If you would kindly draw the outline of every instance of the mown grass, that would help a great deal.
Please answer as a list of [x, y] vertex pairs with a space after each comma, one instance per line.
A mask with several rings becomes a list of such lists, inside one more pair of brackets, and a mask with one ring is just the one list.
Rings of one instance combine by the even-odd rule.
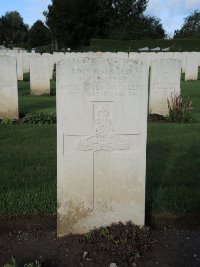
[[[54, 96], [44, 96], [46, 95], [40, 96], [34, 96], [30, 95], [30, 87], [29, 74], [25, 74], [24, 79], [24, 81], [18, 81], [19, 95], [19, 112], [21, 117], [28, 113], [36, 112], [55, 112], [56, 101], [56, 97]], [[51, 86], [50, 91], [51, 89], [51, 93], [55, 93], [56, 89], [56, 85], [55, 76], [54, 77], [50, 84]]]
[[181, 85], [182, 91], [182, 95], [183, 99], [185, 99], [189, 98], [192, 102], [192, 108], [191, 114], [194, 119], [199, 121], [200, 123], [200, 80], [196, 81], [192, 81], [182, 82]]
[[148, 127], [147, 158], [147, 167], [146, 194], [147, 212], [158, 212], [191, 213], [200, 212], [200, 133], [200, 123], [192, 124], [162, 124], [150, 123]]
[[[0, 211], [0, 215], [10, 215], [51, 214], [56, 212], [56, 125], [0, 125]], [[179, 214], [194, 213], [200, 213], [200, 123], [186, 124], [178, 124], [148, 123], [147, 159], [146, 196], [146, 205], [147, 213], [160, 213], [167, 212]], [[19, 94], [20, 111], [25, 113], [42, 110], [55, 110], [55, 97], [51, 96], [40, 96], [32, 97], [25, 93], [29, 87], [28, 80], [24, 82], [20, 82]], [[200, 81], [186, 82], [182, 81], [182, 94], [185, 98], [189, 97], [193, 102], [193, 107], [192, 116], [200, 121]]]
[[[0, 143], [0, 171], [1, 175], [0, 194], [0, 214], [8, 215], [15, 214], [50, 214], [56, 212], [56, 125], [22, 125], [18, 126], [12, 125], [0, 125], [0, 137], [2, 141]], [[163, 124], [149, 123], [148, 128], [147, 159], [147, 191], [146, 195], [148, 212], [162, 212], [166, 211], [178, 213], [185, 213], [200, 212], [200, 159], [199, 155], [200, 147], [199, 136], [200, 128], [200, 124]]]
[[8, 215], [15, 214], [54, 213], [56, 210], [56, 125], [0, 125], [0, 164], [0, 175], [1, 179], [0, 188], [0, 214]]

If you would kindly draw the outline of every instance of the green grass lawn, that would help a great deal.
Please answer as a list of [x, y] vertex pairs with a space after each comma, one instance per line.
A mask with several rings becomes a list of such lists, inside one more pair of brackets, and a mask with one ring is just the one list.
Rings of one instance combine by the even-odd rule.
[[185, 99], [189, 98], [192, 102], [192, 105], [193, 109], [191, 113], [194, 118], [195, 119], [200, 121], [200, 80], [196, 81], [192, 81], [182, 82], [181, 86], [182, 90], [182, 97]]
[[147, 204], [147, 211], [160, 212], [191, 213], [200, 212], [200, 123], [194, 124], [162, 124], [150, 123], [148, 127], [147, 158], [146, 202]]
[[[4, 125], [0, 124], [0, 176], [1, 180], [0, 187], [0, 215], [45, 214], [51, 214], [56, 212], [56, 125]], [[146, 208], [148, 213], [161, 213], [166, 212], [178, 214], [195, 213], [200, 213], [200, 123], [186, 124], [182, 124], [148, 123], [147, 159], [146, 200]], [[19, 82], [19, 95], [20, 113], [25, 113], [37, 111], [55, 111], [55, 96], [29, 96], [29, 80], [23, 82]], [[182, 94], [185, 98], [189, 97], [193, 102], [194, 110], [191, 112], [193, 117], [200, 120], [200, 81], [188, 82], [182, 82]], [[55, 86], [55, 80], [50, 86]]]
[[[56, 110], [56, 97], [54, 96], [34, 96], [30, 95], [30, 88], [29, 75], [25, 73], [24, 81], [18, 81], [19, 95], [19, 107], [20, 117], [21, 117], [28, 113], [39, 112], [55, 112]], [[51, 93], [55, 92], [56, 85], [55, 76], [54, 74], [54, 78], [55, 79], [51, 80], [51, 86], [50, 91], [51, 89]]]
[[0, 163], [0, 174], [1, 178], [0, 189], [0, 214], [5, 214], [9, 215], [14, 214], [51, 213], [56, 212], [56, 125], [0, 125]]

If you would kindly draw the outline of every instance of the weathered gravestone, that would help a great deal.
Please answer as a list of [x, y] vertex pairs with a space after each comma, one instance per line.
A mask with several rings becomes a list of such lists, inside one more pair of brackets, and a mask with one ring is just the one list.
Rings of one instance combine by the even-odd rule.
[[17, 79], [19, 80], [23, 80], [23, 63], [22, 56], [23, 55], [19, 54], [17, 56]]
[[198, 78], [198, 72], [199, 62], [198, 53], [196, 52], [189, 52], [186, 54], [186, 58], [185, 73], [185, 81], [192, 80], [197, 80]]
[[18, 109], [18, 96], [17, 77], [17, 69], [16, 60], [14, 57], [6, 56], [0, 56], [0, 118], [4, 118], [17, 119], [19, 118]]
[[144, 51], [148, 52], [149, 51], [149, 47], [143, 47], [145, 48], [140, 48], [139, 51], [144, 52]]
[[162, 49], [159, 47], [154, 48], [150, 49], [150, 51], [153, 51], [158, 52]]
[[51, 80], [53, 77], [54, 64], [53, 59], [53, 55], [48, 53], [44, 53], [43, 52], [42, 57], [44, 57], [48, 60], [49, 66], [49, 76]]
[[15, 56], [17, 64], [17, 79], [19, 80], [23, 80], [23, 66], [22, 55], [17, 53], [16, 55], [15, 53]]
[[12, 50], [10, 51], [5, 53], [5, 55], [10, 56], [12, 56], [16, 58], [17, 68], [17, 80], [23, 80], [23, 67], [22, 54], [17, 52], [17, 50]]
[[166, 47], [168, 48], [163, 48], [162, 51], [165, 52], [169, 52], [170, 51], [170, 47]]
[[84, 233], [94, 228], [120, 221], [124, 222], [130, 220], [139, 225], [144, 225], [145, 199], [145, 182], [146, 148], [147, 108], [148, 78], [148, 71], [146, 66], [140, 62], [129, 59], [104, 58], [88, 58], [70, 59], [60, 62], [57, 66], [57, 135], [58, 145], [57, 149], [58, 175], [58, 235], [62, 236], [71, 233]]
[[150, 85], [149, 112], [153, 114], [153, 113], [163, 115], [167, 115], [168, 113], [168, 108], [167, 99], [170, 99], [172, 94], [180, 94], [180, 90], [181, 68], [181, 61], [177, 60], [169, 59], [159, 59], [161, 60], [156, 60], [152, 62], [151, 68]]
[[29, 73], [30, 71], [30, 63], [31, 53], [26, 53], [26, 52], [22, 54], [22, 58], [23, 68], [23, 73], [26, 74], [24, 73]]
[[50, 79], [49, 62], [47, 58], [42, 56], [35, 56], [37, 57], [32, 57], [30, 61], [30, 80], [31, 94], [33, 95], [37, 95], [50, 94]]

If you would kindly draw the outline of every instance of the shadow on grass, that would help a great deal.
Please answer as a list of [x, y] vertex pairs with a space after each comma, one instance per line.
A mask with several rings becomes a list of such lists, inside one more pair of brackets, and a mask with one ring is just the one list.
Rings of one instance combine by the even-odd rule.
[[26, 114], [28, 113], [45, 111], [54, 112], [56, 111], [56, 97], [54, 96], [20, 96], [19, 99], [20, 114]]
[[198, 124], [180, 124], [162, 125], [158, 128], [155, 124], [151, 124], [149, 127], [147, 150], [147, 168], [146, 191], [146, 217], [149, 219], [153, 213], [160, 212], [158, 213], [166, 212], [179, 214], [194, 213], [200, 212], [200, 171], [199, 173], [200, 159], [199, 155], [200, 147], [199, 137], [200, 125]]

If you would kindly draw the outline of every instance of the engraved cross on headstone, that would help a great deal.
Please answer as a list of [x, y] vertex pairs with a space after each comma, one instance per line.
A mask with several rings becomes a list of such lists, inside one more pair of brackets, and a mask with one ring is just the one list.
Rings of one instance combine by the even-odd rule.
[[[92, 174], [93, 194], [93, 202], [91, 212], [97, 210], [108, 210], [108, 211], [112, 210], [112, 204], [111, 179], [113, 179], [112, 174], [112, 166], [109, 165], [110, 159], [112, 153], [116, 153], [122, 151], [127, 152], [131, 152], [133, 149], [133, 136], [139, 133], [133, 134], [118, 134], [113, 124], [111, 111], [112, 107], [113, 101], [92, 101], [91, 103], [93, 106], [93, 128], [90, 135], [76, 134], [71, 133], [70, 135], [64, 133], [64, 137], [63, 144], [64, 142], [63, 155], [68, 150], [64, 145], [70, 143], [70, 138], [76, 138], [76, 141], [74, 142], [74, 146], [70, 151], [80, 151], [81, 155], [84, 153], [91, 153], [90, 162], [90, 166]], [[99, 161], [101, 164], [101, 169], [98, 165]], [[104, 193], [103, 195], [102, 190]]]

